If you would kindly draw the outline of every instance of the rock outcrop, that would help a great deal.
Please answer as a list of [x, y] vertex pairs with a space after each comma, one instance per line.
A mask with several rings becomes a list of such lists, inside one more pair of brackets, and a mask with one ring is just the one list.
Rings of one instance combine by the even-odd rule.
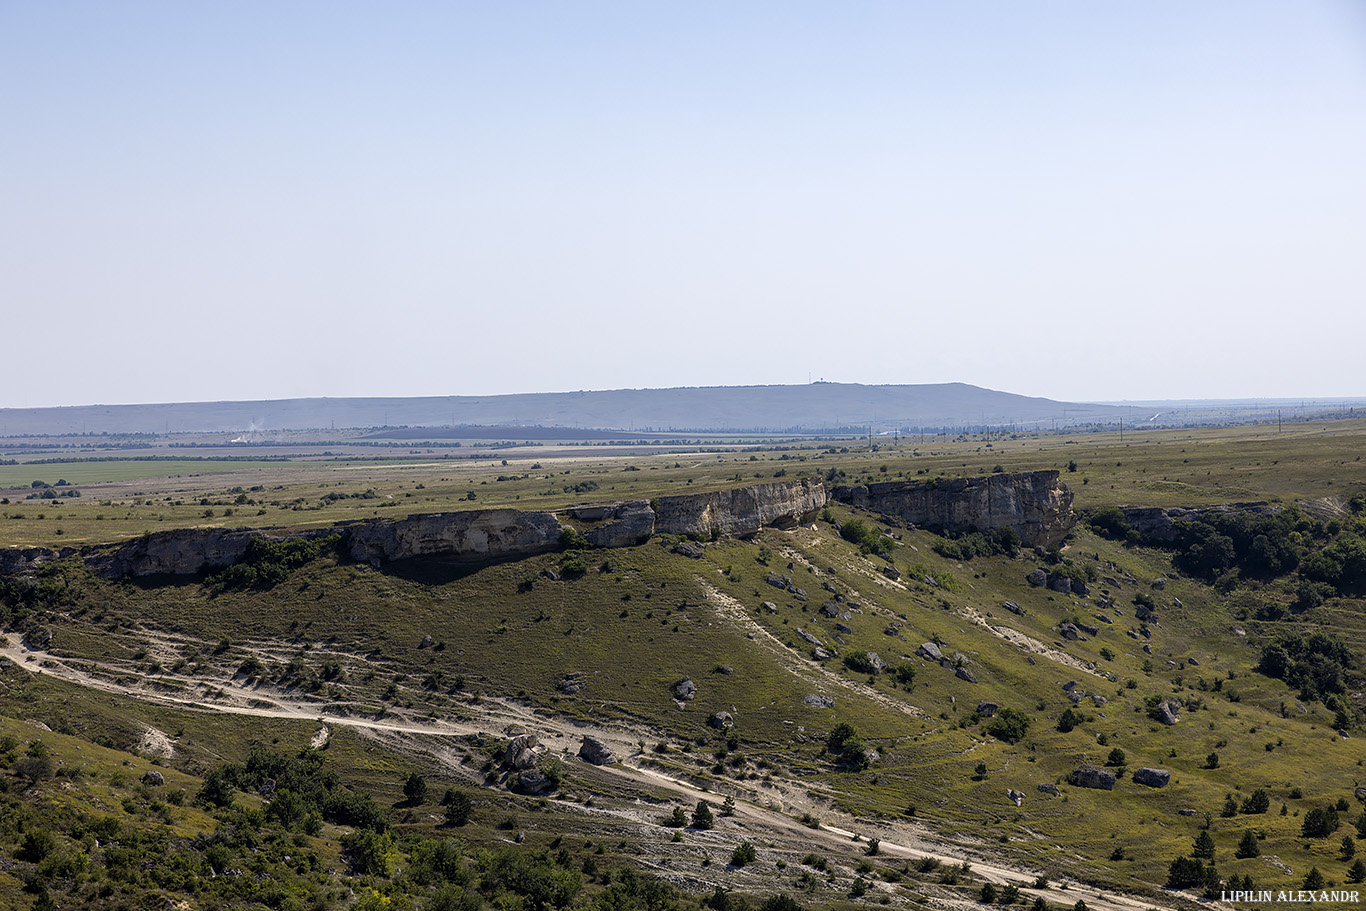
[[634, 500], [600, 505], [571, 507], [568, 511], [570, 517], [579, 521], [601, 523], [584, 531], [584, 537], [594, 546], [608, 548], [626, 547], [636, 545], [648, 540], [655, 530], [656, 515], [649, 502], [644, 500]]
[[792, 481], [776, 482], [705, 493], [661, 497], [654, 501], [656, 509], [655, 530], [661, 533], [709, 537], [713, 535], [746, 536], [754, 534], [762, 527], [790, 527], [811, 521], [827, 503], [827, 493], [822, 481], [805, 478]]
[[1061, 480], [1058, 470], [1015, 474], [998, 473], [982, 477], [883, 482], [866, 485], [836, 487], [832, 493], [834, 499], [883, 514], [894, 516], [934, 531], [953, 534], [1012, 527], [1027, 546], [1051, 546], [1059, 543], [1076, 521], [1071, 509], [1074, 494]]
[[471, 562], [484, 562], [523, 557], [551, 551], [558, 547], [562, 528], [552, 513], [501, 509], [417, 515], [398, 520], [370, 520], [346, 527], [346, 547], [353, 559], [375, 565], [415, 557], [433, 557]]
[[1174, 543], [1181, 533], [1177, 523], [1201, 521], [1212, 516], [1243, 513], [1265, 516], [1274, 515], [1279, 509], [1264, 502], [1244, 502], [1192, 508], [1174, 507], [1120, 507], [1126, 524], [1148, 543]]

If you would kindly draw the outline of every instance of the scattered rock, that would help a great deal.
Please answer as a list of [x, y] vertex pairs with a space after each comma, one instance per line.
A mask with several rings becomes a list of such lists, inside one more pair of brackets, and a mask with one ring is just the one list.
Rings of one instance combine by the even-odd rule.
[[1180, 719], [1177, 711], [1180, 707], [1179, 703], [1172, 699], [1165, 699], [1157, 707], [1158, 720], [1164, 724], [1169, 726], [1177, 724]]
[[1006, 795], [1017, 807], [1021, 806], [1025, 797], [1024, 793], [1015, 789], [1008, 789]]
[[1069, 777], [1069, 781], [1073, 786], [1095, 789], [1113, 790], [1116, 780], [1116, 775], [1108, 770], [1091, 766], [1080, 766]]
[[835, 624], [836, 631], [845, 635], [849, 635], [853, 633], [853, 629], [841, 621]]
[[943, 660], [943, 654], [939, 647], [933, 642], [924, 642], [917, 650], [917, 655], [929, 661], [933, 661], [937, 662]]
[[1354, 791], [1355, 798], [1360, 801], [1366, 802], [1366, 787], [1357, 787]]
[[560, 577], [555, 570], [547, 568], [541, 572], [543, 576], [550, 581], [555, 582], [560, 581]]
[[1195, 817], [1199, 815], [1198, 811], [1192, 808], [1185, 808], [1178, 811], [1179, 815], [1190, 817]]
[[418, 649], [425, 649], [433, 645], [433, 638], [429, 635], [424, 635], [419, 644]]
[[591, 764], [600, 766], [613, 764], [617, 762], [617, 758], [609, 747], [592, 736], [585, 735], [577, 755], [585, 761]]
[[1064, 594], [1070, 593], [1072, 589], [1072, 580], [1067, 577], [1059, 575], [1050, 575], [1048, 579], [1047, 586], [1050, 590]]
[[1107, 698], [1098, 694], [1090, 694], [1090, 697], [1096, 707], [1104, 707], [1108, 702]]
[[785, 590], [792, 584], [789, 578], [775, 573], [771, 573], [766, 577], [766, 582], [772, 586]]
[[1061, 793], [1059, 789], [1055, 784], [1049, 783], [1046, 783], [1037, 785], [1037, 790], [1042, 793], [1048, 794], [1052, 796], [1061, 796]]
[[841, 611], [840, 605], [834, 601], [828, 600], [820, 607], [820, 614], [825, 617], [830, 618], [836, 618]]
[[1002, 606], [1003, 608], [1012, 613], [1017, 615], [1024, 616], [1025, 612], [1023, 608], [1015, 602], [1011, 601], [1005, 601]]
[[1167, 583], [1167, 578], [1156, 578], [1151, 584], [1152, 588], [1162, 591]]
[[1099, 634], [1101, 628], [1083, 623], [1078, 623], [1077, 626], [1080, 630], [1090, 636], [1095, 636]]
[[814, 658], [819, 661], [827, 661], [834, 657], [832, 653], [821, 647], [816, 647], [813, 651]]
[[886, 662], [875, 652], [869, 651], [867, 655], [868, 660], [876, 672], [880, 673], [886, 670], [888, 666]]
[[1090, 593], [1089, 587], [1085, 581], [1080, 579], [1072, 579], [1070, 583], [1070, 589], [1072, 593], [1085, 597]]
[[565, 675], [563, 679], [556, 684], [556, 688], [562, 693], [569, 695], [574, 695], [580, 692], [586, 687], [586, 683], [581, 679], [581, 672], [570, 672]]
[[1200, 662], [1194, 658], [1188, 658], [1186, 663], [1190, 666], [1199, 666]]
[[1048, 574], [1043, 568], [1036, 568], [1026, 575], [1026, 582], [1033, 587], [1042, 587], [1047, 585], [1048, 581]]
[[716, 672], [726, 676], [730, 676], [735, 674], [734, 668], [728, 665], [717, 665]]
[[807, 705], [812, 707], [825, 709], [832, 708], [835, 703], [833, 699], [827, 696], [816, 694], [809, 694], [803, 697], [803, 702]]
[[1066, 639], [1070, 641], [1084, 641], [1083, 637], [1080, 635], [1080, 631], [1076, 626], [1069, 622], [1065, 622], [1059, 625], [1060, 634]]
[[1132, 778], [1136, 783], [1155, 788], [1165, 787], [1170, 781], [1170, 771], [1144, 767], [1133, 770]]
[[778, 609], [775, 603], [768, 601], [761, 602], [761, 608], [772, 614], [776, 614]]
[[968, 668], [959, 666], [954, 673], [956, 677], [970, 683], [977, 683], [977, 680], [973, 674]]
[[706, 722], [711, 726], [720, 730], [727, 730], [734, 726], [733, 718], [728, 712], [720, 711], [712, 714]]
[[53, 637], [52, 631], [44, 627], [38, 626], [32, 626], [25, 634], [23, 638], [23, 643], [31, 649], [44, 650], [50, 647]]
[[697, 687], [690, 677], [686, 677], [674, 685], [673, 690], [675, 697], [681, 700], [689, 701], [694, 699], [697, 692]]
[[820, 639], [811, 634], [806, 632], [799, 627], [796, 631], [798, 636], [814, 646], [823, 646], [824, 644]]
[[142, 776], [141, 781], [145, 784], [152, 786], [160, 786], [164, 785], [164, 777], [162, 773], [155, 769], [149, 769]]
[[689, 541], [681, 541], [675, 546], [674, 551], [679, 554], [692, 559], [701, 559], [704, 553], [703, 549], [698, 545]]
[[985, 702], [979, 702], [976, 708], [976, 712], [983, 717], [994, 717], [1000, 709], [997, 703]]
[[[900, 580], [901, 572], [894, 565], [888, 565], [881, 567], [881, 571], [885, 576], [894, 581]], [[884, 558], [890, 560], [889, 556]]]

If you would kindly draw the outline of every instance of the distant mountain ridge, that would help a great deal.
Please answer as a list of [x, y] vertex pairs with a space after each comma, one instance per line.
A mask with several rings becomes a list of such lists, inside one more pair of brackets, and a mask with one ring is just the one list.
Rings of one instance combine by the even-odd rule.
[[689, 387], [469, 396], [362, 398], [310, 398], [254, 401], [0, 409], [0, 436], [96, 433], [175, 433], [297, 430], [301, 429], [489, 425], [557, 426], [631, 431], [649, 434], [716, 431], [792, 432], [859, 427], [879, 431], [1020, 425], [1024, 428], [1116, 421], [1133, 413], [1131, 406], [1063, 402], [985, 389], [962, 383], [907, 385], [813, 384], [803, 385]]

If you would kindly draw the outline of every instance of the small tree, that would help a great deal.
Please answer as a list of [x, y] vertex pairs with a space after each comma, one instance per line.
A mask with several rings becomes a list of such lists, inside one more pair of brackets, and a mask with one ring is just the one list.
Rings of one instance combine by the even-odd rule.
[[1353, 858], [1356, 853], [1356, 844], [1353, 838], [1349, 835], [1344, 835], [1340, 847], [1340, 859], [1345, 861]]
[[1215, 849], [1215, 845], [1213, 840], [1208, 831], [1202, 830], [1195, 839], [1192, 851], [1194, 857], [1208, 860], [1214, 857]]
[[424, 778], [414, 771], [408, 777], [403, 787], [403, 792], [406, 799], [411, 805], [417, 806], [426, 802], [428, 794], [428, 785]]
[[714, 818], [713, 813], [708, 803], [704, 800], [699, 800], [691, 817], [691, 825], [694, 829], [703, 830], [710, 829], [714, 824]]
[[1117, 747], [1110, 751], [1106, 763], [1107, 766], [1124, 766], [1127, 761], [1126, 753], [1121, 749]]
[[730, 817], [734, 816], [736, 807], [734, 797], [728, 795], [724, 800], [720, 815], [724, 817]]
[[1315, 891], [1320, 890], [1324, 887], [1325, 881], [1323, 875], [1318, 871], [1315, 865], [1305, 877], [1303, 889], [1307, 891]]
[[1216, 752], [1211, 752], [1206, 759], [1205, 768], [1210, 769], [1215, 769], [1219, 768], [1220, 760], [1219, 754]]
[[448, 792], [445, 816], [447, 824], [453, 826], [464, 826], [469, 822], [472, 815], [473, 805], [471, 798], [464, 791], [455, 790]]
[[1260, 846], [1255, 834], [1251, 829], [1245, 831], [1235, 851], [1235, 857], [1242, 859], [1250, 858], [1254, 858], [1260, 855]]
[[1329, 836], [1340, 827], [1340, 819], [1336, 807], [1313, 808], [1306, 813], [1302, 825], [1302, 835], [1307, 838], [1320, 838]]
[[1363, 863], [1362, 859], [1357, 858], [1347, 872], [1345, 880], [1349, 883], [1361, 883], [1366, 880], [1366, 863]]
[[735, 848], [731, 857], [731, 865], [738, 867], [742, 867], [749, 863], [754, 862], [757, 858], [754, 846], [749, 841], [743, 841], [740, 845]]
[[1268, 811], [1270, 804], [1269, 796], [1266, 790], [1259, 788], [1254, 791], [1240, 806], [1240, 812], [1247, 814], [1262, 814]]
[[991, 904], [995, 903], [997, 896], [997, 889], [992, 883], [988, 882], [983, 884], [980, 894], [980, 902], [984, 904]]

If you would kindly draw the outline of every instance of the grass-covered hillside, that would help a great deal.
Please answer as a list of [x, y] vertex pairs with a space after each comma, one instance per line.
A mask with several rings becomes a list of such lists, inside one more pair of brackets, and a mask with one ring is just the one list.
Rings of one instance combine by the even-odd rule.
[[[1337, 436], [1255, 429], [1200, 438], [943, 441], [943, 450], [861, 451], [857, 446], [622, 461], [543, 463], [536, 478], [495, 479], [514, 466], [469, 466], [469, 475], [367, 477], [376, 496], [318, 500], [338, 487], [315, 487], [301, 509], [275, 507], [244, 486], [270, 517], [301, 521], [391, 502], [387, 515], [501, 501], [527, 508], [691, 489], [803, 472], [847, 480], [1060, 467], [1085, 518], [1058, 552], [1018, 551], [1005, 535], [949, 540], [834, 505], [811, 526], [698, 543], [699, 558], [665, 535], [633, 548], [569, 550], [475, 569], [414, 561], [377, 571], [323, 548], [274, 575], [131, 581], [97, 580], [75, 559], [2, 583], [10, 665], [0, 674], [7, 794], [15, 821], [0, 837], [0, 889], [16, 907], [164, 907], [167, 899], [194, 907], [560, 907], [596, 902], [640, 906], [757, 904], [782, 894], [803, 905], [924, 905], [1008, 898], [1024, 907], [1175, 907], [1212, 888], [1300, 889], [1314, 875], [1330, 888], [1360, 881], [1354, 840], [1366, 836], [1361, 697], [1366, 630], [1353, 562], [1362, 533], [1360, 464]], [[1116, 505], [1194, 505], [1263, 499], [1282, 509], [1273, 526], [1187, 528], [1176, 542], [1152, 542], [1124, 527]], [[150, 855], [112, 868], [95, 806]], [[24, 840], [30, 829], [49, 831], [64, 875], [44, 878]], [[523, 733], [540, 739], [527, 770], [509, 767], [507, 745]], [[576, 758], [585, 734], [612, 748], [617, 762], [597, 767]], [[233, 893], [227, 868], [272, 884], [256, 894]], [[56, 760], [47, 775], [28, 775], [35, 737]], [[94, 527], [94, 493], [58, 507]], [[40, 528], [25, 502], [5, 527]], [[139, 783], [151, 760], [167, 779], [164, 787]], [[1163, 788], [1141, 784], [1144, 768], [1168, 773]], [[1167, 483], [1199, 495], [1157, 500]], [[1112, 790], [1081, 786], [1111, 774]], [[237, 503], [232, 486], [208, 498]]]

